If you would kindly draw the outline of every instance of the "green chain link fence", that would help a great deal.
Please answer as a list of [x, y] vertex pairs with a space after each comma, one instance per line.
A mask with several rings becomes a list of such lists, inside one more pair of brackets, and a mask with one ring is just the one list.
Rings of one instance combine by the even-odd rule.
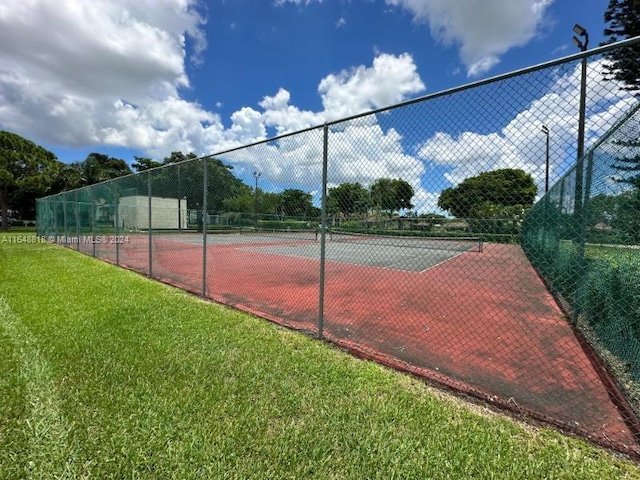
[[576, 192], [577, 167], [572, 168], [531, 210], [525, 219], [523, 233], [523, 245], [530, 259], [547, 282], [551, 290], [563, 301], [572, 320], [581, 333], [585, 335], [615, 375], [638, 411], [640, 396], [640, 191], [639, 187], [640, 145], [640, 106], [636, 105], [588, 151], [583, 160], [583, 191]]
[[[543, 421], [623, 452], [639, 453], [640, 373], [640, 265], [640, 189], [638, 171], [640, 115], [636, 97], [606, 75], [606, 52], [640, 43], [635, 39], [371, 112], [200, 158], [193, 158], [37, 201], [37, 232], [49, 240], [324, 339], [350, 351], [538, 421]], [[584, 127], [587, 151], [579, 159], [576, 139]]]

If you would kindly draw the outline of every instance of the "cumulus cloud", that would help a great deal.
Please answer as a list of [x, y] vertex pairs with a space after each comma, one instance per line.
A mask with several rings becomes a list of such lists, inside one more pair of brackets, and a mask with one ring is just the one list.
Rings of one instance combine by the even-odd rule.
[[304, 129], [330, 121], [362, 113], [372, 109], [388, 106], [401, 101], [424, 90], [425, 86], [419, 77], [413, 58], [407, 53], [397, 56], [382, 53], [375, 58], [371, 67], [361, 66], [329, 75], [320, 81], [318, 91], [322, 99], [323, 110], [318, 112], [307, 111], [290, 104], [291, 94], [282, 87], [274, 96], [265, 96], [259, 105], [264, 111], [263, 118], [265, 125], [276, 128], [277, 133], [281, 134]]
[[[479, 173], [501, 168], [520, 168], [533, 175], [541, 193], [544, 180], [545, 146], [546, 139], [541, 130], [543, 123], [550, 131], [550, 154], [551, 179], [558, 179], [575, 161], [581, 69], [578, 63], [573, 69], [557, 77], [545, 94], [531, 102], [527, 108], [517, 113], [497, 132], [483, 134], [467, 131], [455, 135], [447, 132], [439, 131], [421, 144], [418, 150], [418, 157], [439, 166], [448, 167], [444, 177], [453, 185]], [[587, 119], [585, 135], [587, 148], [607, 131], [636, 101], [633, 96], [605, 81], [602, 74], [604, 61], [600, 59], [588, 63], [588, 86], [586, 100]]]
[[382, 53], [375, 58], [371, 68], [360, 66], [356, 68], [329, 75], [320, 82], [318, 89], [321, 96], [325, 111], [329, 112], [332, 120], [352, 115], [374, 108], [388, 106], [401, 101], [408, 96], [423, 91], [425, 87], [418, 74], [416, 66], [411, 55], [407, 53], [397, 56]]
[[289, 3], [296, 5], [308, 5], [315, 2], [320, 3], [322, 3], [322, 0], [274, 0], [274, 4], [277, 6], [281, 6], [285, 5]]
[[0, 122], [19, 131], [30, 131], [36, 136], [52, 143], [89, 144], [103, 142], [104, 128], [114, 128], [108, 122], [118, 111], [118, 98], [134, 105], [145, 105], [177, 96], [178, 89], [190, 86], [185, 70], [185, 37], [190, 36], [193, 41], [195, 56], [199, 55], [207, 44], [200, 29], [204, 20], [188, 0], [141, 0], [133, 3], [123, 0], [97, 0], [90, 2], [52, 2], [45, 0], [6, 0], [0, 10], [0, 105]]
[[[47, 0], [5, 0], [0, 9], [0, 126], [46, 142], [67, 145], [107, 145], [134, 148], [158, 159], [175, 150], [207, 155], [266, 139], [270, 132], [285, 134], [400, 102], [425, 90], [411, 54], [393, 55], [377, 51], [372, 63], [332, 73], [319, 80], [317, 90], [323, 105], [317, 112], [297, 107], [291, 93], [283, 87], [264, 96], [258, 105], [241, 107], [230, 116], [230, 126], [225, 126], [220, 116], [199, 104], [180, 97], [181, 89], [188, 88], [186, 39], [191, 37], [196, 57], [207, 46], [201, 29], [205, 21], [196, 8], [196, 0], [95, 0], [91, 2], [51, 2]], [[561, 72], [539, 97], [488, 132], [455, 131], [442, 126], [440, 116], [420, 117], [421, 107], [417, 104], [412, 117], [402, 117], [406, 109], [385, 114], [369, 115], [334, 125], [329, 129], [330, 185], [357, 181], [367, 186], [380, 177], [402, 178], [411, 183], [416, 193], [413, 201], [422, 212], [435, 210], [439, 191], [481, 171], [516, 166], [531, 172], [540, 184], [542, 177], [544, 135], [539, 131], [542, 121], [551, 129], [553, 152], [569, 152], [576, 135], [576, 117], [580, 77], [579, 67]], [[469, 13], [444, 0], [385, 0], [410, 10], [418, 21], [428, 21], [441, 40], [461, 44], [461, 54], [470, 74], [481, 73], [496, 63], [503, 52], [532, 36], [549, 1], [485, 0], [488, 11], [498, 18], [486, 30], [476, 16], [468, 34]], [[323, 148], [322, 128], [222, 155], [239, 172], [261, 168], [263, 184], [294, 185], [316, 193], [320, 188]], [[601, 61], [589, 62], [588, 143], [601, 136], [634, 100], [628, 93], [602, 86]], [[504, 41], [493, 35], [512, 17], [518, 17], [520, 36], [506, 32]], [[551, 166], [558, 171], [567, 158], [556, 154]], [[419, 137], [419, 130], [434, 127], [428, 138]], [[505, 13], [493, 10], [508, 3]], [[291, 3], [306, 4], [311, 1], [287, 0]]]
[[411, 56], [379, 54], [370, 66], [360, 66], [329, 75], [320, 81], [318, 89], [324, 108], [318, 112], [303, 110], [291, 104], [290, 93], [283, 88], [271, 96], [266, 95], [256, 108], [242, 107], [230, 116], [231, 126], [225, 127], [220, 117], [197, 103], [181, 99], [180, 90], [190, 87], [186, 71], [186, 39], [190, 37], [196, 62], [206, 45], [202, 28], [205, 22], [197, 0], [97, 0], [90, 2], [34, 0], [6, 0], [0, 8], [0, 125], [47, 143], [77, 146], [104, 144], [139, 149], [152, 156], [161, 157], [174, 150], [192, 151], [203, 154], [230, 148], [264, 139], [268, 128], [284, 133], [320, 124], [328, 120], [397, 102], [424, 89]]
[[525, 45], [536, 35], [537, 30], [544, 18], [544, 13], [554, 0], [467, 0], [463, 2], [447, 0], [384, 0], [387, 4], [399, 7], [411, 13], [416, 22], [429, 24], [432, 36], [437, 40], [447, 45], [459, 45], [461, 59], [467, 68], [467, 76], [475, 76], [485, 73], [499, 62], [499, 56], [514, 47]]

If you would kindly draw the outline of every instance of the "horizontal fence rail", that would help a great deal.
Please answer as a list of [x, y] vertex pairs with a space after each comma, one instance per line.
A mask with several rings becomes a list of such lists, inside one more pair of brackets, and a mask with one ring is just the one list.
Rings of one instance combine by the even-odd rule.
[[607, 56], [639, 44], [634, 39], [389, 107], [230, 150], [161, 167], [37, 200], [37, 232], [51, 241], [332, 342], [360, 356], [374, 360], [521, 415], [578, 434], [598, 444], [637, 456], [640, 451], [640, 176], [640, 109], [636, 96], [607, 72]]

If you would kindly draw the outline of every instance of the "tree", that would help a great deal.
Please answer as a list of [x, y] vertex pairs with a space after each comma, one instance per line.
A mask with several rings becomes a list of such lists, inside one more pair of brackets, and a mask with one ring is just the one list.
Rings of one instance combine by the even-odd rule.
[[629, 189], [618, 197], [616, 217], [619, 222], [614, 222], [614, 226], [628, 235], [635, 241], [640, 241], [640, 139], [636, 138], [628, 141], [618, 141], [614, 143], [619, 146], [624, 147], [628, 154], [617, 157], [614, 164], [610, 165], [621, 174], [613, 178], [616, 182], [628, 185]]
[[600, 193], [589, 200], [587, 215], [587, 225], [590, 227], [594, 227], [599, 224], [605, 227], [610, 227], [616, 211], [618, 207], [618, 197], [614, 195], [608, 195]]
[[[237, 195], [233, 197], [224, 200], [224, 208], [226, 212], [249, 213], [253, 213], [255, 209], [255, 190], [246, 184], [242, 184]], [[265, 214], [278, 214], [282, 203], [281, 195], [276, 193], [265, 192], [258, 187], [258, 213]]]
[[438, 201], [438, 206], [444, 210], [448, 211], [454, 216], [460, 218], [497, 218], [504, 215], [508, 218], [520, 215], [532, 206], [537, 192], [537, 188], [531, 175], [519, 169], [500, 169], [494, 171], [482, 173], [474, 177], [468, 178], [458, 185], [442, 191]]
[[640, 190], [636, 189], [626, 191], [616, 195], [599, 194], [590, 199], [587, 220], [587, 225], [592, 228], [599, 227], [611, 231], [618, 238], [624, 239], [635, 243], [640, 241]]
[[34, 143], [16, 134], [5, 131], [0, 131], [0, 217], [3, 230], [7, 230], [9, 221], [9, 209], [14, 206], [14, 201], [19, 195], [27, 198], [29, 203], [34, 203], [37, 196], [48, 193], [58, 177], [63, 165], [58, 161], [53, 153]]
[[343, 183], [336, 187], [330, 188], [327, 200], [327, 205], [329, 213], [333, 215], [340, 214], [347, 216], [355, 214], [366, 214], [370, 206], [369, 192], [359, 183]]
[[280, 196], [282, 213], [287, 216], [308, 217], [315, 213], [315, 210], [312, 204], [312, 195], [301, 190], [297, 189], [285, 189]]
[[403, 180], [399, 179], [392, 180], [393, 196], [393, 210], [410, 209], [414, 207], [411, 201], [415, 193], [413, 187], [407, 182]]
[[411, 200], [414, 194], [414, 189], [409, 183], [401, 179], [396, 179], [380, 178], [371, 185], [370, 194], [373, 205], [383, 211], [387, 211], [391, 213], [403, 209], [409, 209], [413, 208], [413, 204], [411, 204]]
[[163, 164], [146, 157], [142, 157], [134, 156], [134, 162], [131, 166], [138, 172], [148, 170], [154, 168], [159, 167]]
[[616, 230], [624, 234], [627, 240], [631, 243], [636, 243], [640, 242], [640, 189], [635, 189], [624, 192], [618, 196], [616, 208], [610, 225]]
[[90, 153], [84, 161], [79, 164], [79, 168], [82, 173], [82, 176], [84, 185], [90, 185], [103, 182], [115, 178], [131, 174], [132, 172], [128, 165], [124, 160], [111, 157], [105, 154], [95, 153]]
[[[253, 213], [255, 208], [255, 194], [254, 189], [245, 184], [243, 184], [236, 195], [223, 201], [224, 208], [226, 212], [249, 213]], [[261, 196], [263, 192], [258, 188], [258, 192]], [[260, 210], [261, 203], [259, 204], [259, 212]]]
[[279, 213], [279, 210], [282, 203], [281, 195], [277, 193], [265, 192], [259, 189], [259, 198], [258, 211], [261, 213], [271, 214], [275, 214]]
[[193, 160], [198, 158], [196, 154], [192, 152], [185, 154], [179, 151], [173, 151], [169, 156], [164, 158], [162, 164], [178, 163], [183, 162], [189, 160]]
[[[640, 35], [640, 0], [610, 0], [604, 15], [604, 19], [607, 26], [604, 31], [604, 35], [610, 38], [607, 43], [612, 43]], [[605, 71], [614, 79], [624, 83], [623, 90], [636, 91], [640, 89], [640, 45], [633, 46], [611, 51], [604, 55], [608, 61], [605, 65]]]
[[618, 171], [623, 172], [621, 176], [615, 177], [614, 180], [620, 183], [625, 183], [633, 188], [631, 189], [640, 190], [640, 138], [636, 138], [628, 141], [615, 141], [614, 143], [618, 146], [622, 147], [630, 154], [623, 156], [616, 157], [616, 162], [611, 167]]
[[207, 161], [207, 182], [208, 190], [206, 210], [210, 213], [217, 213], [225, 210], [225, 201], [242, 193], [242, 188], [246, 186], [242, 181], [234, 176], [231, 171], [233, 167], [226, 165], [216, 158], [210, 158], [198, 160], [196, 155], [192, 153], [186, 155], [181, 152], [172, 152], [170, 156], [164, 159], [163, 164], [168, 166], [148, 172], [152, 175], [152, 195], [169, 198], [187, 198], [188, 209], [203, 210], [203, 194], [204, 162]]

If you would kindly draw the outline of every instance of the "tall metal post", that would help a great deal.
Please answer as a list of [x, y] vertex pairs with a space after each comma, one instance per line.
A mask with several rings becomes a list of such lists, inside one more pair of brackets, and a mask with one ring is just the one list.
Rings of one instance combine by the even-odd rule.
[[116, 258], [116, 265], [120, 265], [120, 230], [119, 207], [119, 192], [115, 181], [113, 185], [114, 193], [114, 218], [116, 238], [115, 240]]
[[550, 130], [546, 125], [542, 125], [541, 131], [546, 135], [545, 165], [545, 193], [547, 193], [549, 189], [549, 159], [550, 153], [549, 149], [550, 143], [549, 145], [550, 137], [549, 139], [550, 134]]
[[[585, 112], [586, 106], [587, 58], [584, 56], [581, 63], [581, 81], [580, 90], [578, 130], [577, 153], [574, 206], [574, 219], [573, 223], [575, 232], [573, 240], [578, 246], [576, 262], [573, 309], [574, 311], [573, 320], [577, 321], [579, 314], [579, 304], [578, 297], [580, 280], [584, 272], [584, 257], [585, 231], [584, 227], [585, 213], [584, 207], [585, 201], [583, 189], [584, 163]], [[580, 24], [575, 24], [573, 31], [584, 40], [582, 41], [575, 36], [572, 39], [575, 45], [584, 53], [587, 49], [589, 37], [587, 31]]]
[[64, 194], [60, 194], [62, 197], [63, 219], [63, 243], [66, 247], [68, 245], [68, 241], [67, 224], [67, 208], [66, 195]]
[[[586, 89], [587, 75], [587, 59], [585, 55], [582, 60], [581, 65], [581, 80], [579, 106], [578, 135], [577, 146], [576, 178], [574, 204], [574, 215], [577, 235], [580, 236], [580, 229], [582, 213], [583, 195], [584, 144], [585, 132]], [[588, 32], [577, 23], [572, 30], [585, 40], [583, 42], [574, 35], [573, 40], [574, 44], [584, 53], [587, 49], [589, 39]], [[579, 243], [581, 239], [575, 238]]]
[[255, 179], [254, 202], [254, 228], [257, 229], [258, 227], [258, 181], [261, 175], [261, 172], [253, 171], [253, 175]]
[[575, 299], [573, 307], [573, 319], [576, 323], [581, 310], [581, 298], [579, 298], [579, 291], [580, 279], [584, 278], [587, 268], [585, 253], [587, 228], [591, 191], [593, 167], [593, 150], [588, 154], [584, 193], [584, 201], [582, 207], [582, 212], [577, 253]]
[[207, 297], [207, 241], [208, 219], [208, 211], [207, 207], [208, 203], [208, 158], [204, 157], [203, 160], [204, 163], [203, 168], [203, 193], [202, 216], [203, 238], [202, 265], [202, 296]]
[[80, 206], [78, 200], [78, 191], [76, 188], [74, 198], [75, 196], [75, 212], [76, 234], [76, 248], [79, 252], [80, 248], [80, 244], [82, 240], [81, 235], [81, 230], [79, 214], [79, 208]]
[[153, 274], [153, 263], [152, 256], [153, 252], [152, 241], [152, 179], [151, 170], [147, 171], [148, 177], [148, 274], [151, 278]]
[[318, 338], [323, 339], [324, 319], [325, 273], [326, 246], [327, 206], [327, 183], [328, 161], [328, 135], [329, 129], [326, 123], [323, 128], [323, 154], [322, 177], [321, 217], [320, 232], [320, 250], [319, 293], [318, 328]]
[[92, 256], [96, 258], [96, 235], [95, 226], [96, 222], [95, 208], [94, 190], [93, 186], [89, 186], [90, 196], [90, 214], [91, 232], [92, 252]]
[[182, 214], [181, 210], [182, 204], [181, 205], [182, 199], [181, 173], [180, 163], [178, 163], [177, 166], [178, 188], [178, 229], [180, 233], [182, 230]]

